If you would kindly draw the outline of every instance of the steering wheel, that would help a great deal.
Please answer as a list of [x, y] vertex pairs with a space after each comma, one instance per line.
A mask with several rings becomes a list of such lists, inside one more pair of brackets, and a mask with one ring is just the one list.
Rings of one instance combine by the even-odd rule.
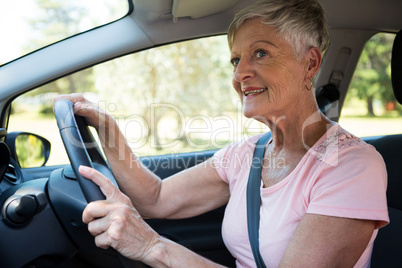
[[104, 167], [99, 171], [104, 175], [109, 178], [112, 182], [116, 184], [116, 182], [106, 162], [101, 153], [97, 143], [94, 139], [90, 131], [83, 118], [74, 114], [73, 109], [74, 103], [68, 100], [60, 100], [55, 103], [54, 109], [55, 115], [60, 133], [63, 142], [75, 176], [88, 203], [93, 201], [104, 200], [105, 197], [98, 186], [91, 181], [83, 177], [78, 170], [80, 165], [91, 167], [94, 167], [92, 162], [97, 163]]
[[[61, 137], [70, 161], [72, 169], [87, 202], [89, 202], [106, 199], [98, 186], [91, 181], [85, 178], [79, 173], [78, 169], [80, 165], [91, 167], [95, 167], [100, 172], [108, 178], [116, 185], [117, 185], [116, 181], [107, 163], [102, 155], [98, 145], [88, 127], [83, 117], [78, 116], [74, 114], [73, 109], [74, 103], [68, 100], [58, 100], [54, 106], [54, 111]], [[121, 254], [116, 251], [119, 260], [123, 267], [146, 267], [143, 263], [125, 258]]]

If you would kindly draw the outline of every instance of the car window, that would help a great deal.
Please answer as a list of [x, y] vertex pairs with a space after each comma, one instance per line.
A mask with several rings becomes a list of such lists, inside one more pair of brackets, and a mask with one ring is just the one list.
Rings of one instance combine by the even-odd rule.
[[129, 9], [129, 4], [127, 0], [71, 0], [67, 1], [61, 0], [25, 0], [23, 1], [0, 1], [0, 33], [2, 40], [0, 43], [0, 65], [40, 48], [70, 36], [110, 22], [119, 19], [128, 13]]
[[18, 97], [12, 104], [12, 112], [9, 122], [9, 131], [23, 130], [33, 132], [42, 136], [51, 141], [52, 149], [48, 165], [68, 163], [52, 111], [52, 99], [58, 94], [80, 92], [110, 114], [114, 116], [133, 151], [139, 156], [170, 154], [221, 148], [232, 141], [263, 132], [266, 128], [254, 120], [244, 118], [241, 111], [241, 105], [238, 95], [233, 89], [231, 83], [233, 69], [229, 61], [230, 55], [225, 36], [216, 36], [172, 44], [132, 54], [106, 62], [57, 80]]
[[366, 44], [360, 58], [347, 94], [345, 102], [341, 112], [340, 123], [344, 128], [356, 135], [363, 137], [402, 133], [402, 107], [395, 99], [392, 88], [391, 77], [391, 58], [392, 46], [395, 34], [379, 33], [371, 38]]

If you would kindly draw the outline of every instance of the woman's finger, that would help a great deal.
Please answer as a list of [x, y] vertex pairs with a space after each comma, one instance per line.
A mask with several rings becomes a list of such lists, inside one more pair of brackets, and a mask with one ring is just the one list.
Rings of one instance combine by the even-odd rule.
[[98, 235], [95, 236], [95, 243], [98, 247], [105, 248], [112, 247], [128, 258], [135, 259], [139, 259], [143, 258], [152, 246], [158, 241], [158, 234], [153, 230], [139, 217], [134, 216], [126, 209], [111, 212], [107, 217], [108, 225], [107, 229], [102, 232], [99, 231]]
[[107, 115], [105, 111], [98, 106], [93, 103], [86, 100], [85, 101], [81, 101], [75, 102], [74, 107], [74, 113], [80, 116], [84, 117], [88, 125], [95, 127], [97, 130], [100, 126], [104, 126]]
[[84, 209], [82, 218], [83, 222], [87, 224], [91, 222], [96, 219], [104, 217], [108, 215], [110, 211], [108, 208], [106, 201], [102, 200], [103, 201], [97, 201], [89, 203]]
[[101, 233], [95, 236], [94, 234], [95, 245], [100, 248], [105, 249], [109, 249], [107, 248], [111, 247], [112, 241], [108, 235], [107, 236], [107, 231], [102, 233]]
[[94, 216], [91, 211], [86, 208], [84, 211], [83, 216], [83, 222], [88, 224], [88, 231], [94, 236], [96, 236], [104, 232], [108, 229], [110, 222], [109, 224], [109, 219], [103, 216], [98, 217], [94, 218]]
[[[140, 221], [139, 215], [133, 217], [133, 214], [138, 214], [135, 209], [131, 208], [124, 204], [118, 203], [111, 203], [107, 201], [99, 201], [90, 203], [84, 211], [82, 218], [95, 215], [99, 216], [105, 214], [102, 218], [95, 217], [88, 224], [88, 230], [96, 239], [97, 246], [104, 248], [111, 246], [117, 248], [123, 241], [128, 240], [133, 236], [129, 234], [133, 232], [137, 234], [140, 226], [138, 221]], [[136, 230], [127, 231], [134, 227]]]
[[116, 192], [120, 192], [114, 184], [107, 178], [102, 174], [96, 170], [92, 168], [84, 166], [80, 166], [79, 169], [80, 174], [86, 178], [90, 180], [99, 186], [103, 194], [105, 195], [106, 199], [111, 199], [116, 196]]
[[71, 94], [67, 94], [56, 96], [53, 100], [53, 112], [54, 110], [54, 106], [57, 101], [64, 99], [72, 101], [74, 104], [73, 109], [75, 114], [84, 117], [88, 125], [90, 125], [96, 128], [104, 124], [104, 121], [106, 116], [105, 112], [93, 103], [84, 98], [83, 94], [76, 93]]
[[99, 113], [99, 109], [93, 103], [87, 102], [75, 102], [74, 105], [73, 110], [74, 108], [74, 113], [81, 116], [89, 116], [93, 117], [97, 114]]
[[56, 96], [53, 100], [53, 107], [54, 109], [54, 104], [58, 101], [64, 99], [72, 101], [74, 103], [78, 102], [82, 102], [86, 101], [82, 94], [76, 93], [72, 93], [74, 94], [64, 94]]

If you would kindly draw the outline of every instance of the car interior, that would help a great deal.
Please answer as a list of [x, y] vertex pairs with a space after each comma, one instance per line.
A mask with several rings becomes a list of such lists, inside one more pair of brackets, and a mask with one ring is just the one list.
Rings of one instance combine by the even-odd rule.
[[[8, 130], [12, 117], [13, 103], [17, 98], [59, 79], [99, 64], [128, 55], [179, 42], [214, 36], [224, 36], [235, 13], [258, 0], [128, 0], [128, 10], [126, 15], [119, 19], [58, 41], [13, 60], [0, 66], [0, 201], [1, 211], [0, 234], [0, 267], [146, 267], [141, 263], [127, 260], [111, 249], [105, 250], [97, 248], [81, 217], [88, 200], [98, 200], [100, 191], [82, 182], [86, 180], [78, 177], [77, 171], [79, 164], [88, 163], [114, 181], [113, 175], [98, 146], [96, 141], [83, 120], [73, 115], [70, 105], [55, 107], [54, 125], [58, 125], [70, 163], [51, 165], [45, 165], [50, 154], [57, 154], [50, 142], [30, 129], [21, 129], [17, 132]], [[322, 63], [321, 70], [316, 80], [316, 98], [321, 111], [334, 121], [338, 121], [359, 59], [366, 42], [377, 33], [395, 33], [392, 50], [391, 65], [392, 88], [397, 102], [402, 103], [402, 1], [392, 0], [319, 0], [324, 7], [330, 28], [331, 43]], [[384, 158], [388, 174], [388, 184], [387, 197], [390, 223], [379, 230], [374, 246], [371, 262], [371, 267], [400, 267], [402, 263], [402, 182], [401, 175], [402, 147], [402, 133], [361, 137], [367, 142], [374, 146]], [[235, 261], [224, 245], [221, 234], [221, 225], [225, 208], [221, 208], [193, 218], [178, 220], [150, 219], [146, 222], [161, 235], [187, 247], [197, 253], [225, 266], [234, 267]], [[147, 155], [139, 157], [143, 164], [163, 179], [184, 169], [200, 163], [213, 156], [217, 149], [175, 153], [163, 155]], [[22, 153], [17, 150], [19, 141], [28, 146], [39, 144], [44, 161], [35, 167], [24, 168]], [[68, 141], [69, 137], [85, 144], [79, 151]], [[65, 132], [66, 129], [75, 129], [79, 132]]]

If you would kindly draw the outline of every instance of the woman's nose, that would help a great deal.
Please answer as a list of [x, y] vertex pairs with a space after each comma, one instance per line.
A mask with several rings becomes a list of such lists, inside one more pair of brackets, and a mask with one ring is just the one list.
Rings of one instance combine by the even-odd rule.
[[238, 63], [235, 68], [234, 75], [234, 77], [237, 82], [244, 82], [253, 77], [254, 77], [254, 71], [252, 67], [252, 64], [246, 59], [240, 59]]

